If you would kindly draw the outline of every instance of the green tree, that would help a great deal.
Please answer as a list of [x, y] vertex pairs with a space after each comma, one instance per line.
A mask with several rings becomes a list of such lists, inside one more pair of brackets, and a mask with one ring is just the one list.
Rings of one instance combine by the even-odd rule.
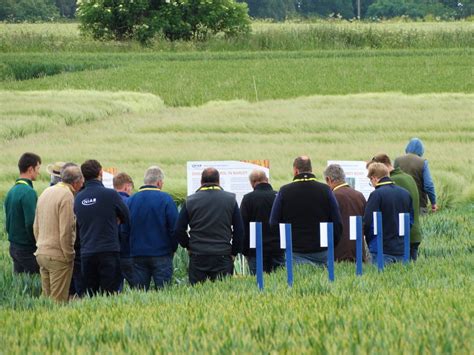
[[55, 5], [53, 0], [0, 0], [0, 21], [20, 22], [29, 21], [51, 21], [59, 16], [58, 10]]

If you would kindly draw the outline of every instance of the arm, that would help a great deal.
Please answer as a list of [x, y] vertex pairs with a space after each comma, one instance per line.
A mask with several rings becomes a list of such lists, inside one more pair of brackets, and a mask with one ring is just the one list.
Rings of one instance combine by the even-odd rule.
[[248, 255], [249, 251], [249, 241], [250, 243], [249, 234], [249, 230], [250, 216], [250, 212], [248, 206], [248, 199], [245, 195], [241, 203], [240, 210], [242, 218], [243, 225], [244, 231], [243, 243], [242, 248], [242, 252], [244, 255]]
[[114, 191], [115, 207], [116, 215], [120, 222], [120, 224], [125, 224], [129, 223], [130, 219], [129, 214], [129, 210], [127, 206], [124, 202], [123, 200], [118, 193]]
[[334, 246], [337, 246], [341, 238], [343, 227], [339, 208], [338, 204], [333, 192], [329, 189], [329, 195], [330, 215], [330, 219], [333, 223], [334, 229], [333, 228], [334, 236]]
[[369, 243], [373, 238], [374, 240], [375, 236], [373, 232], [373, 212], [377, 210], [378, 203], [377, 199], [374, 194], [373, 192], [369, 197], [369, 199], [366, 206], [364, 215], [363, 220], [363, 228], [364, 234], [366, 238], [367, 243]]
[[31, 241], [35, 241], [34, 233], [33, 232], [33, 228], [35, 217], [37, 198], [36, 192], [33, 190], [29, 190], [21, 199], [22, 208], [24, 213], [24, 224], [27, 232], [31, 237]]
[[189, 218], [188, 213], [186, 207], [186, 203], [184, 203], [180, 212], [179, 213], [176, 223], [174, 231], [174, 237], [180, 245], [184, 248], [188, 248], [189, 244], [189, 236], [187, 232], [187, 228], [189, 223]]
[[437, 206], [435, 189], [433, 181], [430, 172], [427, 159], [424, 161], [423, 174], [423, 188], [424, 190], [427, 194], [430, 200], [432, 206], [432, 210], [435, 211], [437, 210]]
[[270, 216], [269, 223], [272, 226], [278, 225], [281, 221], [281, 207], [282, 201], [281, 192], [279, 192], [276, 196], [276, 197], [273, 204]]
[[232, 253], [234, 256], [241, 252], [242, 250], [242, 246], [244, 235], [244, 229], [241, 214], [237, 203], [236, 201], [235, 205], [232, 218], [233, 231], [232, 248]]
[[38, 220], [37, 215], [35, 215], [35, 217], [33, 227], [33, 232], [36, 242], [38, 239], [39, 231]]
[[62, 201], [59, 207], [59, 236], [60, 246], [64, 256], [67, 261], [71, 261], [74, 260], [75, 253], [74, 249], [75, 235], [75, 220], [73, 212], [73, 197], [71, 197], [66, 199]]
[[175, 203], [171, 197], [169, 197], [169, 200], [166, 206], [165, 211], [165, 215], [168, 232], [169, 237], [173, 252], [176, 252], [178, 246], [178, 242], [174, 236], [175, 228], [178, 217], [178, 211]]

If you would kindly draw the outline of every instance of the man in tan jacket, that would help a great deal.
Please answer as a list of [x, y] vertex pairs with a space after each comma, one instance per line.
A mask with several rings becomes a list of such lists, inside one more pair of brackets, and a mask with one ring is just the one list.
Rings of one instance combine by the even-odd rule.
[[61, 172], [62, 182], [48, 188], [42, 193], [38, 200], [35, 220], [33, 228], [37, 244], [36, 258], [39, 265], [43, 291], [44, 295], [60, 302], [67, 302], [75, 255], [74, 244], [76, 235], [75, 228], [75, 217], [73, 212], [74, 194], [81, 189], [84, 180], [80, 168], [76, 166], [69, 166]]

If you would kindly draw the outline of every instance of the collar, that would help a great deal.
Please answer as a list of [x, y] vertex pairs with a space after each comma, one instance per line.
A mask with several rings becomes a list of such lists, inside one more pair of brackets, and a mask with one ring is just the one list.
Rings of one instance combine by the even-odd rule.
[[27, 185], [31, 187], [32, 189], [33, 187], [33, 185], [32, 180], [25, 178], [18, 178], [15, 183], [15, 185], [21, 184], [23, 185]]
[[68, 189], [74, 194], [75, 194], [75, 190], [73, 189], [72, 185], [65, 183], [61, 181], [54, 185], [52, 186], [58, 186], [56, 187]]
[[138, 192], [147, 191], [161, 191], [157, 186], [151, 185], [144, 185], [139, 188]]
[[342, 183], [340, 184], [332, 189], [334, 190], [332, 191], [335, 191], [341, 188], [345, 187], [349, 187], [349, 184], [347, 183]]
[[119, 194], [120, 195], [128, 198], [129, 197], [131, 196], [125, 192], [121, 191], [118, 192]]
[[216, 184], [212, 183], [205, 183], [207, 184], [203, 184], [197, 191], [217, 190], [223, 190], [222, 187]]
[[306, 173], [301, 173], [295, 176], [293, 180], [293, 182], [300, 182], [313, 181], [317, 181], [314, 174], [313, 173], [305, 172]]
[[260, 183], [255, 186], [254, 190], [273, 190], [272, 186], [270, 185], [272, 184], [266, 183]]
[[395, 183], [388, 177], [384, 177], [377, 183], [375, 187], [376, 189], [382, 186], [388, 185], [392, 185]]
[[104, 186], [102, 182], [102, 181], [95, 179], [91, 179], [93, 180], [86, 181], [85, 184], [86, 187], [95, 185], [104, 187]]
[[390, 176], [395, 175], [402, 173], [402, 169], [401, 171], [400, 167], [398, 167], [394, 168], [390, 173]]

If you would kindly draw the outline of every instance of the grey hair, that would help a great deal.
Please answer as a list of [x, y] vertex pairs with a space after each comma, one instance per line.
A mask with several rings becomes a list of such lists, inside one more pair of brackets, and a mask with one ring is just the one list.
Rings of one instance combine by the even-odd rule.
[[153, 185], [160, 181], [163, 181], [164, 177], [164, 173], [163, 172], [159, 166], [150, 166], [146, 171], [144, 177], [144, 181], [145, 185]]
[[325, 169], [324, 174], [325, 178], [329, 177], [332, 180], [336, 182], [344, 182], [346, 177], [345, 174], [344, 170], [342, 168], [339, 164], [331, 164]]
[[64, 183], [71, 184], [71, 185], [83, 179], [83, 175], [80, 168], [76, 165], [71, 165], [61, 170], [61, 178]]

